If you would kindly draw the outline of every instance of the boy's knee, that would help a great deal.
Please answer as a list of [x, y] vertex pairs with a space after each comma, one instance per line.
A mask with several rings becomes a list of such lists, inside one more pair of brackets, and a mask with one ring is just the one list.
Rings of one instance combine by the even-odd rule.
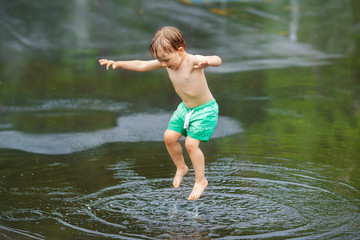
[[166, 145], [171, 145], [178, 142], [179, 138], [178, 134], [174, 134], [174, 133], [169, 131], [165, 131], [164, 136], [164, 140]]
[[188, 152], [190, 152], [198, 148], [199, 146], [200, 141], [199, 143], [199, 141], [195, 139], [191, 139], [187, 138], [185, 142], [185, 147]]

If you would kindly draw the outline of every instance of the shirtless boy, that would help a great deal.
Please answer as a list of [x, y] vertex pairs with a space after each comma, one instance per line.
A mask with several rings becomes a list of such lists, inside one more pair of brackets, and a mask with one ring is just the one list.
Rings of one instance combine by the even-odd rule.
[[179, 139], [184, 135], [186, 137], [185, 146], [194, 168], [195, 174], [195, 184], [187, 200], [196, 200], [201, 196], [208, 184], [205, 174], [205, 161], [203, 153], [199, 147], [201, 141], [207, 142], [210, 138], [216, 125], [218, 117], [218, 106], [209, 89], [204, 73], [204, 69], [209, 66], [219, 66], [222, 62], [221, 58], [217, 56], [209, 56], [193, 55], [186, 52], [186, 45], [182, 33], [176, 28], [167, 26], [159, 29], [154, 36], [150, 46], [150, 50], [155, 59], [146, 61], [137, 60], [127, 61], [116, 61], [104, 59], [99, 60], [100, 65], [106, 65], [107, 70], [111, 67], [114, 69], [119, 68], [139, 72], [150, 71], [165, 68], [174, 87], [176, 92], [182, 100], [177, 109], [171, 118], [167, 129], [164, 135], [164, 140], [168, 151], [177, 169], [173, 182], [175, 188], [179, 187], [184, 175], [188, 172], [188, 167], [185, 163]]

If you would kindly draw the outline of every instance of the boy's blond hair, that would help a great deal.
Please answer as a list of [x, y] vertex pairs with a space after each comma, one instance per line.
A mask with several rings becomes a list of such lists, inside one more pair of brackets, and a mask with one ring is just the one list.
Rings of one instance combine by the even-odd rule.
[[164, 26], [159, 29], [155, 34], [152, 40], [152, 42], [150, 46], [150, 50], [152, 54], [156, 59], [160, 59], [159, 53], [162, 51], [168, 53], [175, 51], [177, 51], [179, 47], [183, 47], [184, 49], [186, 48], [186, 44], [183, 35], [180, 30], [174, 27], [166, 26]]

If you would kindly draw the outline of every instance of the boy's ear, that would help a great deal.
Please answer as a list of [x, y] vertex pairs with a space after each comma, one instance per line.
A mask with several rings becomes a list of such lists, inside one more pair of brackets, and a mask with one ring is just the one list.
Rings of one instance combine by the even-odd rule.
[[179, 53], [181, 54], [185, 51], [183, 47], [179, 47], [178, 50]]

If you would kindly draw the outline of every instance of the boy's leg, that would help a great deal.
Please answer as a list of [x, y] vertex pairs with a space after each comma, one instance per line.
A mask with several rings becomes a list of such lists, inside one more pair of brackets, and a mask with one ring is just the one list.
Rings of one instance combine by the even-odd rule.
[[179, 140], [182, 136], [182, 134], [178, 132], [171, 130], [166, 130], [164, 136], [164, 140], [168, 151], [177, 169], [173, 182], [173, 187], [178, 188], [182, 180], [184, 175], [188, 172], [188, 168], [185, 163], [182, 152], [182, 148], [179, 142]]
[[200, 141], [200, 140], [195, 139], [188, 136], [185, 142], [185, 146], [187, 150], [193, 165], [195, 173], [195, 183], [192, 191], [190, 195], [189, 196], [188, 200], [195, 200], [199, 198], [201, 196], [208, 184], [208, 182], [205, 177], [205, 159], [203, 153], [199, 147]]

